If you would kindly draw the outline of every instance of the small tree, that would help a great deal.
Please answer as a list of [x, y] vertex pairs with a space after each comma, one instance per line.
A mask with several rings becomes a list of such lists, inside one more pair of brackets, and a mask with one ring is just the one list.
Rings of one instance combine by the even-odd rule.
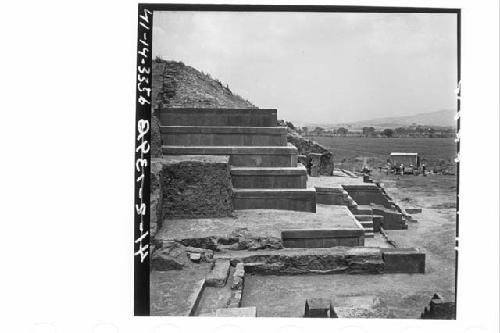
[[343, 127], [341, 127], [337, 129], [337, 133], [341, 135], [347, 135], [348, 131], [349, 130]]
[[383, 131], [383, 135], [387, 137], [392, 137], [394, 133], [395, 132], [391, 129], [384, 129]]

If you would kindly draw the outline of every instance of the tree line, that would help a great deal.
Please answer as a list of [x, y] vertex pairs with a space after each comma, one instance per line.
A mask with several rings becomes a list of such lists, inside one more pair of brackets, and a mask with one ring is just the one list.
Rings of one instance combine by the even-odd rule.
[[349, 129], [345, 127], [341, 127], [332, 129], [325, 129], [321, 127], [316, 127], [312, 129], [307, 127], [294, 127], [297, 132], [305, 136], [347, 136], [370, 137], [384, 137], [388, 138], [395, 137], [424, 137], [437, 138], [454, 137], [456, 133], [454, 127], [433, 127], [417, 125], [410, 125], [412, 126], [393, 128], [377, 129], [374, 127], [366, 127], [356, 130]]

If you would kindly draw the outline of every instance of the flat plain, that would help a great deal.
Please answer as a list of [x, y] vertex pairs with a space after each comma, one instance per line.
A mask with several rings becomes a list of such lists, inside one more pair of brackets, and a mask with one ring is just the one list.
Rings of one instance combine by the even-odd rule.
[[334, 158], [337, 166], [349, 169], [365, 164], [373, 168], [380, 166], [384, 166], [391, 152], [406, 152], [418, 153], [421, 157], [423, 163], [430, 167], [439, 166], [452, 166], [456, 153], [456, 144], [453, 138], [376, 138], [354, 137], [329, 137], [322, 136], [309, 138], [323, 145], [334, 153]]

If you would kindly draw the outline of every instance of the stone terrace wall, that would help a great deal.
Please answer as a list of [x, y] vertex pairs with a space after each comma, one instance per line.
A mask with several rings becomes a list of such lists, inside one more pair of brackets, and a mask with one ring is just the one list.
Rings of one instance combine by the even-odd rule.
[[[292, 129], [288, 127], [287, 141], [297, 147], [299, 155], [304, 155], [306, 156], [311, 153], [317, 153], [322, 154], [320, 161], [320, 175], [324, 175], [329, 176], [333, 175], [334, 165], [334, 157], [333, 153], [323, 146], [314, 141], [307, 139], [303, 137]], [[286, 123], [282, 120], [278, 120], [278, 126], [286, 126]]]
[[161, 226], [161, 221], [166, 217], [180, 217], [193, 218], [230, 216], [233, 210], [232, 191], [228, 156], [196, 155], [184, 155], [180, 156], [168, 156], [152, 159], [151, 172], [151, 231], [152, 237]]

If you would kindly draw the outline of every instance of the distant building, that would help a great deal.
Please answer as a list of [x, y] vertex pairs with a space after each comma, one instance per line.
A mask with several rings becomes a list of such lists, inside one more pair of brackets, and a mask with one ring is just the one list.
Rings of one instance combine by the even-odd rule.
[[391, 152], [390, 156], [391, 164], [394, 166], [398, 166], [402, 164], [406, 166], [412, 165], [416, 167], [420, 167], [420, 158], [418, 154], [419, 153], [413, 153], [395, 152]]

